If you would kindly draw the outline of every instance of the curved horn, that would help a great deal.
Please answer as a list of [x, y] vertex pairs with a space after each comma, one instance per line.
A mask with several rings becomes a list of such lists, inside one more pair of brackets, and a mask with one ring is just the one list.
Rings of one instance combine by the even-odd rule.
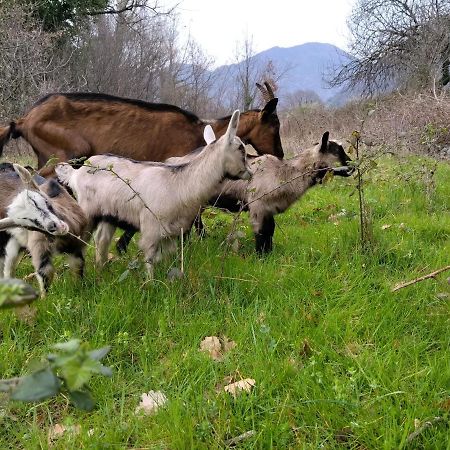
[[263, 98], [266, 103], [271, 99], [269, 92], [260, 84], [258, 83], [256, 83], [257, 88], [261, 91]]
[[272, 88], [268, 82], [266, 81], [265, 80], [264, 84], [267, 90], [267, 92], [269, 96], [269, 100], [275, 98], [275, 96]]

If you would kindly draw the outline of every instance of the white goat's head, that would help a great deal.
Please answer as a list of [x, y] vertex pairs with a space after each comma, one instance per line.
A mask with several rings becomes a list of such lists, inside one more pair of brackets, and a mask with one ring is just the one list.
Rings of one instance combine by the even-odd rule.
[[239, 123], [240, 112], [236, 109], [231, 118], [227, 130], [224, 135], [215, 142], [214, 143], [215, 137], [213, 129], [208, 124], [204, 131], [204, 139], [208, 145], [213, 143], [213, 145], [218, 147], [215, 151], [219, 150], [224, 152], [224, 166], [227, 178], [236, 179], [243, 179], [248, 180], [251, 176], [246, 163], [246, 156], [244, 144], [240, 138], [236, 135]]
[[15, 196], [12, 202], [7, 208], [7, 218], [0, 222], [0, 228], [5, 228], [12, 225], [21, 226], [27, 228], [41, 231], [53, 235], [62, 235], [67, 234], [68, 230], [67, 224], [56, 216], [53, 210], [51, 203], [47, 197], [39, 191], [39, 188], [28, 171], [20, 165], [14, 164], [14, 169], [24, 184], [25, 188]]

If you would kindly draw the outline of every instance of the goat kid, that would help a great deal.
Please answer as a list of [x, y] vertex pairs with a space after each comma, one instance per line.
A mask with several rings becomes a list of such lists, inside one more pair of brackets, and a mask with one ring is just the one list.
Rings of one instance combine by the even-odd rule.
[[[54, 253], [66, 253], [69, 257], [69, 265], [78, 275], [82, 276], [84, 265], [84, 243], [75, 236], [83, 234], [87, 221], [83, 212], [76, 202], [65, 189], [55, 179], [47, 180], [39, 176], [32, 177], [23, 167], [19, 178], [14, 175], [11, 165], [5, 164], [1, 180], [11, 195], [23, 187], [22, 183], [27, 183], [33, 187], [32, 193], [43, 201], [49, 210], [49, 214], [41, 207], [39, 212], [33, 217], [33, 211], [34, 203], [20, 206], [21, 216], [30, 217], [31, 226], [25, 222], [17, 223], [23, 227], [11, 228], [4, 232], [0, 232], [0, 258], [4, 263], [4, 267], [0, 267], [6, 278], [13, 276], [18, 259], [20, 250], [24, 248], [29, 250], [42, 295], [48, 289], [54, 274], [54, 268], [50, 259]], [[54, 225], [43, 227], [38, 227], [39, 221], [45, 221], [47, 216], [57, 224], [57, 229], [53, 231]], [[12, 211], [13, 202], [7, 212]], [[23, 195], [23, 191], [17, 195]]]
[[176, 249], [175, 241], [183, 230], [188, 230], [202, 205], [206, 203], [226, 175], [246, 179], [250, 178], [246, 163], [246, 157], [243, 143], [236, 135], [239, 122], [239, 111], [235, 111], [231, 119], [225, 134], [217, 140], [211, 127], [207, 125], [204, 135], [207, 145], [198, 158], [185, 164], [175, 165], [160, 163], [140, 162], [112, 155], [99, 155], [90, 158], [86, 165], [77, 170], [66, 164], [58, 164], [55, 170], [60, 180], [73, 190], [93, 229], [101, 222], [102, 226], [95, 235], [97, 264], [101, 265], [105, 263], [108, 249], [117, 226], [133, 228], [142, 232], [139, 245], [144, 255], [149, 278], [153, 278], [154, 264], [160, 260], [164, 250], [172, 251]]
[[[263, 254], [272, 251], [275, 226], [274, 216], [285, 211], [297, 201], [307, 190], [321, 181], [327, 172], [332, 169], [335, 175], [347, 177], [353, 173], [353, 168], [346, 166], [351, 159], [345, 152], [342, 146], [336, 142], [329, 139], [329, 132], [324, 132], [320, 143], [303, 151], [294, 158], [287, 160], [280, 160], [269, 155], [253, 158], [249, 163], [252, 179], [248, 182], [237, 180], [224, 180], [209, 201], [210, 205], [233, 212], [248, 211], [255, 238], [256, 253]], [[182, 163], [197, 157], [194, 153], [192, 156], [170, 158], [165, 162], [174, 163]], [[203, 226], [200, 219], [196, 224], [200, 230]]]

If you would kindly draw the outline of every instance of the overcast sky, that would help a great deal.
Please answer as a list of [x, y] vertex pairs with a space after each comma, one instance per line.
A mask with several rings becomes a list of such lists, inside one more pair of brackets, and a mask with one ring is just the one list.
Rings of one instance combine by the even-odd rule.
[[346, 50], [347, 36], [346, 19], [350, 12], [354, 0], [230, 0], [223, 1], [217, 0], [180, 0], [178, 9], [182, 26], [185, 33], [190, 33], [208, 54], [214, 58], [217, 65], [233, 62], [237, 41], [243, 42], [247, 33], [253, 40], [253, 44], [256, 52], [262, 51], [275, 46], [284, 47], [289, 47], [308, 42], [330, 43]]

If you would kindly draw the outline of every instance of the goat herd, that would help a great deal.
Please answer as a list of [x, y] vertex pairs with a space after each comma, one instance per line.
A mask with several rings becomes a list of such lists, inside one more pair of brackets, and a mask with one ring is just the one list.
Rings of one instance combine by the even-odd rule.
[[[201, 211], [207, 204], [234, 212], [247, 209], [255, 236], [257, 253], [271, 252], [275, 226], [274, 215], [285, 211], [309, 188], [321, 180], [329, 169], [339, 176], [349, 176], [353, 170], [347, 166], [350, 159], [341, 145], [330, 139], [326, 131], [318, 144], [300, 152], [293, 158], [285, 161], [279, 132], [280, 124], [276, 111], [277, 101], [268, 82], [258, 85], [266, 103], [264, 108], [234, 113], [230, 116], [212, 120], [202, 120], [193, 114], [172, 105], [149, 103], [99, 94], [51, 94], [38, 101], [24, 117], [0, 129], [0, 156], [4, 144], [10, 139], [23, 138], [31, 145], [38, 158], [39, 175], [16, 164], [0, 163], [0, 273], [6, 278], [13, 277], [21, 249], [30, 252], [42, 294], [47, 290], [53, 275], [52, 254], [61, 253], [68, 254], [70, 267], [82, 277], [86, 245], [93, 234], [96, 248], [96, 263], [100, 268], [106, 261], [116, 227], [126, 230], [118, 242], [118, 250], [123, 253], [134, 233], [140, 231], [139, 246], [143, 253], [149, 277], [153, 276], [154, 265], [163, 255], [176, 250], [176, 241], [183, 232], [188, 232], [194, 223], [201, 230]], [[252, 145], [259, 156], [246, 156], [245, 144]]]

